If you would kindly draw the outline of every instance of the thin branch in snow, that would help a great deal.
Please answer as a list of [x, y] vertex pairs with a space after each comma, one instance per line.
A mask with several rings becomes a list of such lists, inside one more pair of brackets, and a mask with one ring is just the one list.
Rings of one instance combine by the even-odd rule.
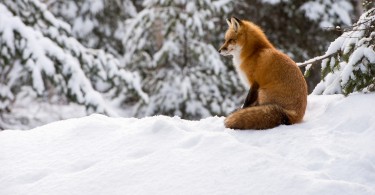
[[316, 63], [317, 62], [319, 62], [323, 60], [331, 57], [337, 54], [337, 52], [329, 54], [327, 54], [313, 58], [301, 63], [297, 63], [297, 66], [301, 67]]

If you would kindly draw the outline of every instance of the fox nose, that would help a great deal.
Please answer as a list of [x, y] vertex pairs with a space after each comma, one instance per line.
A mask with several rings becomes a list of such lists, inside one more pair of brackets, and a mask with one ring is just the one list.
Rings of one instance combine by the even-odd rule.
[[221, 49], [218, 49], [218, 52], [221, 53]]

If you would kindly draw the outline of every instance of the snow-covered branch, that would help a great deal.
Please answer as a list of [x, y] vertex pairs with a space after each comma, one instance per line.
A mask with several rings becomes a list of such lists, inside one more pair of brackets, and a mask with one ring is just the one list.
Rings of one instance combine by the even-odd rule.
[[332, 43], [325, 54], [336, 54], [322, 60], [322, 73], [323, 79], [312, 92], [315, 94], [330, 94], [341, 93], [348, 94], [357, 91], [365, 92], [374, 90], [375, 80], [375, 7], [361, 15], [359, 21], [354, 25], [353, 30], [344, 33]]

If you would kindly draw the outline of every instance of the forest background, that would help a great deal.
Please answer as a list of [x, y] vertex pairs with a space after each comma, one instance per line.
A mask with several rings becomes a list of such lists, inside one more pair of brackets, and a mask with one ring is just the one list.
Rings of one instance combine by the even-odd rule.
[[[246, 94], [246, 90], [240, 83], [232, 65], [231, 59], [222, 57], [218, 54], [217, 49], [223, 41], [227, 26], [225, 19], [232, 16], [252, 21], [261, 27], [275, 47], [286, 53], [297, 62], [302, 62], [318, 56], [330, 55], [330, 60], [317, 60], [310, 64], [306, 77], [310, 93], [320, 81], [320, 86], [316, 93], [350, 93], [354, 91], [372, 91], [374, 82], [374, 37], [373, 1], [347, 0], [243, 0], [236, 1], [224, 0], [82, 0], [71, 1], [55, 0], [0, 0], [0, 129], [15, 128], [29, 128], [52, 121], [98, 112], [112, 116], [139, 117], [158, 115], [178, 116], [187, 119], [197, 119], [215, 115], [224, 116], [240, 106]], [[367, 72], [367, 78], [349, 76], [348, 80], [352, 80], [360, 86], [341, 81], [341, 85], [329, 91], [324, 79], [340, 67], [345, 60], [349, 63], [356, 46], [347, 51], [342, 47], [333, 47], [334, 40], [347, 32], [361, 32], [356, 36], [349, 36], [349, 45], [360, 43], [371, 49], [368, 56], [365, 51], [354, 64], [366, 68], [360, 68], [361, 73]], [[327, 70], [326, 63], [333, 64], [331, 69]], [[354, 80], [357, 78], [364, 80], [364, 84]], [[300, 69], [305, 73], [305, 65]], [[353, 76], [358, 69], [353, 68]], [[362, 22], [357, 22], [362, 16]]]

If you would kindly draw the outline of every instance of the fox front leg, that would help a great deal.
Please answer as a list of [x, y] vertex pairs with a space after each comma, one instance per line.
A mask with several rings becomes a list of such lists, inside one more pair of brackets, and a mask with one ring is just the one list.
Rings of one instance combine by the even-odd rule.
[[258, 91], [259, 85], [255, 82], [254, 82], [249, 90], [249, 91], [246, 98], [244, 103], [242, 107], [242, 109], [243, 109], [250, 106], [255, 106], [259, 103], [257, 102], [258, 96]]

